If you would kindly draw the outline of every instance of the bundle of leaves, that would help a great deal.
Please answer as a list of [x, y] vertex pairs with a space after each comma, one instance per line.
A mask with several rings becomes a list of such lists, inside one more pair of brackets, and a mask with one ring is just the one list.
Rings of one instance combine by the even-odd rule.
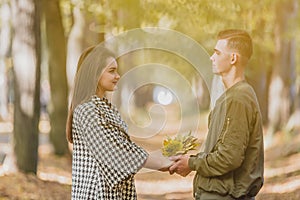
[[188, 134], [184, 135], [177, 135], [176, 137], [172, 138], [168, 136], [163, 142], [162, 153], [164, 156], [168, 157], [182, 154], [186, 154], [187, 152], [191, 150], [195, 150], [198, 145], [199, 147], [199, 143], [197, 142], [197, 138], [196, 138], [190, 134], [192, 133], [190, 131]]

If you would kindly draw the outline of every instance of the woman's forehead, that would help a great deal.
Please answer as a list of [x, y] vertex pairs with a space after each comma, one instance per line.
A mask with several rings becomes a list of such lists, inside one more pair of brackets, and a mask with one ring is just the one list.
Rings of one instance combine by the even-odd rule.
[[112, 57], [108, 57], [106, 61], [107, 61], [107, 68], [117, 68], [117, 64], [116, 60]]

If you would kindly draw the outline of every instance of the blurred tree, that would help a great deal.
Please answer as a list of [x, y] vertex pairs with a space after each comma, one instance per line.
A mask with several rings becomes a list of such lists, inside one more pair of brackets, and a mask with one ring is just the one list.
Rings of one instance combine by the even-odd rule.
[[[248, 30], [253, 40], [253, 54], [246, 72], [247, 80], [254, 88], [257, 95], [260, 106], [261, 111], [264, 125], [268, 123], [268, 92], [270, 75], [273, 62], [272, 61], [274, 54], [274, 38], [272, 34], [275, 17], [274, 12], [274, 1], [269, 0], [265, 0], [262, 2], [258, 0], [253, 1], [240, 2], [241, 10], [239, 11], [239, 15], [244, 23], [247, 24]], [[256, 5], [254, 10], [253, 4]], [[261, 13], [265, 13], [262, 16]]]
[[72, 11], [73, 23], [70, 32], [68, 36], [67, 47], [67, 75], [69, 88], [73, 85], [73, 81], [75, 74], [78, 60], [81, 53], [84, 49], [90, 46], [96, 45], [100, 42], [104, 40], [104, 28], [103, 30], [105, 20], [103, 16], [103, 2], [98, 0], [71, 0], [72, 4]]
[[[125, 1], [121, 0], [114, 0], [110, 1], [107, 1], [103, 4], [106, 9], [104, 13], [106, 16], [106, 30], [108, 30], [107, 37], [113, 37], [123, 32], [124, 31], [139, 28], [142, 22], [143, 18], [143, 14], [142, 9], [140, 4], [140, 0], [129, 0]], [[137, 66], [137, 60], [142, 59], [142, 61], [145, 55], [143, 50], [138, 53], [131, 52], [125, 56], [126, 55], [120, 55], [118, 62], [120, 67], [119, 70], [121, 74], [128, 72], [129, 68]], [[152, 99], [148, 99], [152, 91], [152, 87], [142, 90], [137, 90], [136, 95], [137, 93], [140, 99], [136, 100], [140, 102], [137, 104], [144, 104]], [[148, 74], [141, 74], [140, 77], [135, 79], [137, 81], [132, 84], [128, 84], [125, 89], [125, 87], [119, 86], [118, 90], [122, 90], [123, 94], [124, 95], [128, 96], [131, 91], [135, 88], [137, 82], [139, 82], [139, 78], [144, 79], [142, 78]], [[119, 42], [115, 48], [116, 53], [117, 52], [123, 49], [127, 49], [129, 46], [124, 46], [124, 42]], [[121, 92], [119, 97], [115, 98], [115, 104], [120, 105], [122, 104], [121, 97]], [[134, 38], [132, 42], [140, 42], [140, 39]], [[128, 38], [125, 39], [128, 40]]]
[[294, 102], [296, 97], [296, 89], [295, 85], [296, 77], [296, 50], [295, 35], [291, 34], [293, 29], [297, 26], [298, 0], [285, 0], [283, 1], [278, 1], [275, 8], [274, 13], [276, 13], [275, 28], [274, 36], [275, 38], [275, 56], [270, 85], [269, 100], [269, 127], [268, 131], [270, 135], [284, 127], [293, 111]]
[[[210, 54], [215, 42], [215, 37], [219, 30], [230, 28], [240, 28], [245, 29], [251, 34], [254, 44], [254, 53], [247, 71], [247, 79], [253, 86], [257, 94], [262, 111], [264, 123], [268, 123], [269, 102], [274, 100], [273, 94], [270, 100], [268, 94], [271, 70], [274, 65], [274, 58], [282, 57], [282, 54], [275, 53], [275, 46], [274, 41], [283, 37], [278, 34], [274, 35], [274, 24], [278, 24], [282, 21], [285, 25], [280, 26], [289, 26], [287, 22], [296, 17], [289, 17], [283, 20], [278, 19], [290, 11], [283, 11], [286, 10], [284, 5], [289, 4], [293, 7], [293, 16], [297, 10], [297, 0], [290, 3], [286, 0], [266, 0], [262, 1], [258, 0], [249, 1], [237, 0], [224, 1], [194, 0], [167, 1], [145, 0], [141, 0], [143, 11], [145, 16], [142, 21], [142, 26], [158, 26], [177, 30], [191, 37], [199, 42]], [[296, 36], [296, 30], [293, 31], [289, 28], [285, 30], [285, 34]], [[291, 48], [295, 48], [296, 41], [291, 40]], [[293, 74], [290, 74], [291, 77], [285, 77], [286, 82], [289, 78], [294, 81]], [[298, 27], [295, 20], [289, 23], [294, 23], [293, 27]], [[273, 116], [278, 116], [278, 114], [270, 114]], [[295, 98], [294, 94], [289, 98]], [[289, 55], [296, 55], [294, 53]], [[280, 123], [278, 125], [283, 126]]]
[[0, 10], [1, 15], [0, 18], [1, 22], [0, 29], [0, 78], [0, 89], [1, 87], [0, 94], [0, 119], [2, 119], [6, 120], [8, 117], [8, 88], [7, 71], [9, 66], [8, 65], [8, 59], [11, 55], [11, 19], [11, 11], [10, 6], [8, 2], [5, 2], [1, 5], [0, 3]]
[[14, 34], [13, 37], [12, 53], [14, 77], [14, 149], [18, 168], [22, 171], [36, 173], [37, 169], [38, 155], [38, 135], [39, 131], [38, 127], [40, 112], [40, 65], [41, 61], [40, 38], [40, 0], [12, 0], [12, 22]]
[[50, 91], [51, 91], [51, 98], [50, 103], [48, 109], [50, 120], [51, 129], [50, 134], [50, 140], [54, 147], [55, 154], [62, 155], [68, 152], [68, 145], [65, 134], [65, 129], [68, 107], [68, 90], [66, 72], [66, 40], [64, 34], [64, 30], [62, 22], [62, 17], [59, 5], [59, 0], [43, 0], [43, 9], [45, 16], [45, 23], [48, 55]]
[[[235, 0], [229, 0], [225, 2], [220, 0], [215, 1], [205, 0], [176, 0], [172, 1], [154, 0], [114, 0], [105, 2], [105, 14], [107, 18], [106, 26], [108, 35], [114, 35], [130, 29], [151, 26], [173, 29], [189, 36], [198, 41], [210, 54], [215, 44], [215, 36], [220, 30], [230, 28], [238, 28], [245, 29], [251, 34], [254, 44], [254, 53], [247, 71], [247, 79], [253, 86], [257, 94], [261, 108], [264, 122], [266, 125], [271, 116], [275, 119], [278, 114], [267, 114], [271, 112], [279, 113], [276, 110], [271, 108], [274, 100], [278, 98], [271, 94], [272, 87], [270, 87], [271, 73], [274, 81], [274, 73], [272, 69], [279, 63], [285, 53], [278, 53], [278, 48], [280, 51], [289, 52], [282, 49], [290, 49], [292, 53], [287, 53], [295, 58], [290, 59], [292, 65], [295, 67], [300, 65], [295, 62], [297, 58], [295, 53], [297, 50], [295, 39], [299, 41], [299, 19], [297, 25], [295, 16], [298, 9], [298, 0], [255, 0], [251, 1]], [[293, 102], [298, 98], [295, 94], [295, 84], [292, 84], [288, 90], [290, 100], [288, 107], [293, 110]], [[285, 39], [286, 35], [295, 37], [289, 41], [291, 46], [287, 48], [282, 45], [279, 48], [277, 41]], [[289, 73], [289, 76], [284, 77], [284, 81], [289, 83], [289, 79], [295, 82], [295, 73]], [[284, 17], [288, 12], [285, 5], [289, 4], [292, 9], [290, 17]], [[133, 66], [136, 58], [127, 56], [126, 62], [132, 62]], [[284, 34], [278, 34], [277, 28], [280, 26], [285, 29]], [[285, 119], [283, 123], [270, 122], [281, 127], [286, 123]], [[287, 119], [291, 113], [291, 110], [283, 115]], [[142, 53], [138, 57], [149, 57]], [[293, 24], [294, 30], [287, 24]], [[274, 90], [276, 87], [272, 82]], [[172, 66], [177, 66], [174, 62]], [[278, 102], [284, 103], [280, 99]]]
[[[128, 30], [136, 28], [139, 28], [141, 24], [143, 21], [143, 10], [141, 7], [141, 0], [111, 0], [113, 1], [108, 1], [104, 3], [105, 8], [110, 8], [105, 13], [108, 17], [107, 21], [109, 29], [114, 31], [114, 33], [122, 32], [124, 30]], [[117, 29], [116, 31], [114, 30]]]

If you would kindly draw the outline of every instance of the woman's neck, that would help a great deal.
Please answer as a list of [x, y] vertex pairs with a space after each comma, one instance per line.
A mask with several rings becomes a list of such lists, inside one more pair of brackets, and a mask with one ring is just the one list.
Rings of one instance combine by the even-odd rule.
[[103, 97], [104, 99], [105, 93], [103, 90], [99, 89], [97, 89], [96, 94], [98, 97], [102, 99]]

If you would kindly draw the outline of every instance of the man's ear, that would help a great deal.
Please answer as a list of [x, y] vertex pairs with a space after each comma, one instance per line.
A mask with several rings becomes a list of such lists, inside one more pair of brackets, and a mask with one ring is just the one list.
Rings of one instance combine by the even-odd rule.
[[235, 53], [231, 53], [231, 58], [229, 59], [231, 59], [230, 63], [233, 64], [235, 64], [236, 63], [238, 59], [238, 55]]

